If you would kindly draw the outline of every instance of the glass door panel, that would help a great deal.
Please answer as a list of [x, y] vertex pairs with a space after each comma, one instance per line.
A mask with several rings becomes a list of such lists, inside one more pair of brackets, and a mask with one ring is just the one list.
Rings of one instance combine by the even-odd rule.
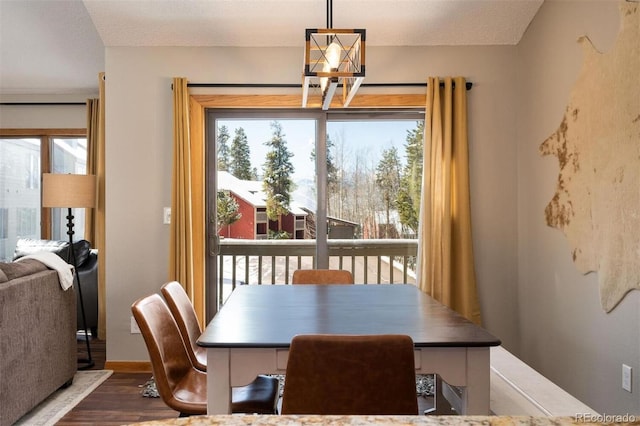
[[[327, 121], [327, 168], [328, 172], [327, 199], [328, 239], [377, 240], [380, 244], [401, 245], [400, 239], [415, 239], [417, 231], [417, 212], [419, 205], [422, 171], [423, 115], [406, 113], [389, 117], [370, 115], [364, 119], [355, 114], [340, 114], [330, 115]], [[356, 283], [382, 283], [415, 282], [413, 267], [408, 275], [404, 273], [404, 263], [415, 263], [414, 258], [387, 256], [375, 258], [364, 255], [351, 259], [347, 269], [351, 269]], [[334, 255], [329, 261], [331, 268], [345, 268], [344, 260]]]
[[[216, 203], [215, 224], [210, 225], [219, 242], [218, 248], [241, 243], [245, 249], [245, 256], [218, 256], [217, 262], [216, 287], [218, 291], [218, 303], [223, 303], [236, 285], [253, 284], [289, 284], [293, 270], [283, 265], [284, 258], [278, 255], [287, 252], [287, 242], [315, 239], [314, 227], [308, 225], [315, 215], [317, 194], [313, 155], [315, 148], [317, 121], [312, 118], [293, 118], [272, 113], [263, 112], [215, 116], [215, 136], [216, 152], [215, 159], [216, 177], [215, 182], [208, 182], [210, 198], [215, 183]], [[259, 255], [264, 249], [265, 241], [278, 241], [281, 249]], [[313, 256], [301, 257], [301, 267], [313, 267]]]

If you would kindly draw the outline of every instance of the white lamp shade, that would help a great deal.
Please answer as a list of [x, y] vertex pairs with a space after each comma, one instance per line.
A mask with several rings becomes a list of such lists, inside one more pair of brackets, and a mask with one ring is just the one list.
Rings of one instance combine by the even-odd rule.
[[96, 199], [96, 175], [64, 174], [47, 174], [43, 174], [42, 203], [42, 207], [69, 208], [94, 208]]

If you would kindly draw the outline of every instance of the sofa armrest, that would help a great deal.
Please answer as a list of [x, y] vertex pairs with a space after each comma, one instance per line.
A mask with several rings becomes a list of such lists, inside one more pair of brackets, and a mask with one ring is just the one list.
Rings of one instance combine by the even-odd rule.
[[45, 270], [16, 278], [4, 283], [0, 283], [0, 363], [0, 425], [11, 424], [55, 391], [73, 378], [77, 367], [77, 349], [75, 323], [76, 299], [73, 290], [62, 291], [56, 271]]

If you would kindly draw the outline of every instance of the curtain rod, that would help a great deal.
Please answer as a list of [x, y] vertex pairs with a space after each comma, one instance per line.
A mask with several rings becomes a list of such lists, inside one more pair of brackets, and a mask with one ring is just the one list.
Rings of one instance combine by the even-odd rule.
[[0, 102], [0, 105], [11, 106], [27, 106], [31, 105], [42, 106], [77, 106], [81, 105], [86, 106], [86, 102]]
[[[302, 88], [302, 84], [278, 84], [246, 83], [187, 83], [187, 87], [202, 87], [225, 88]], [[360, 87], [426, 87], [428, 83], [362, 83]], [[473, 86], [473, 82], [466, 82], [466, 90], [470, 90]], [[444, 82], [440, 82], [440, 87], [444, 87]], [[453, 86], [455, 89], [455, 82]]]
[[[279, 84], [249, 83], [188, 83], [186, 87], [202, 87], [225, 88], [301, 88], [302, 84]], [[5, 106], [84, 106], [87, 102], [0, 102], [0, 105]], [[360, 86], [369, 87], [426, 87], [428, 83], [364, 83]], [[470, 90], [473, 86], [473, 82], [466, 82], [466, 90]], [[440, 82], [440, 87], [444, 86], [444, 82]], [[455, 82], [453, 85], [455, 89]], [[173, 88], [173, 84], [170, 86]]]

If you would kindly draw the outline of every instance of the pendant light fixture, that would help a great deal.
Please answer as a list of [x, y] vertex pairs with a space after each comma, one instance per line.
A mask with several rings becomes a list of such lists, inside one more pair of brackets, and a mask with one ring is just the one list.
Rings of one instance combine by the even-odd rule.
[[366, 29], [333, 29], [332, 14], [332, 0], [327, 0], [327, 29], [305, 29], [305, 47], [303, 81], [302, 107], [321, 105], [323, 110], [329, 109], [338, 86], [342, 85], [342, 97], [340, 107], [347, 108], [365, 77], [365, 51]]

